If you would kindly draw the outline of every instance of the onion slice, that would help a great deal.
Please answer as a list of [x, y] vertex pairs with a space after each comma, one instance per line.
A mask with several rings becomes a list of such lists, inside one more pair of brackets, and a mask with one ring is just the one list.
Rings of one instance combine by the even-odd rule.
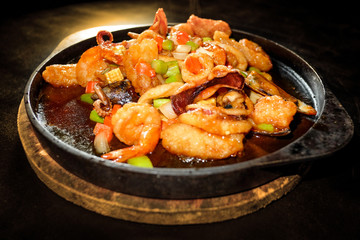
[[188, 55], [188, 53], [180, 52], [172, 52], [173, 57], [176, 59], [180, 60], [184, 60]]
[[101, 132], [95, 136], [94, 143], [94, 147], [97, 154], [104, 154], [110, 151], [110, 148], [107, 139], [106, 134], [103, 132]]
[[189, 45], [178, 45], [175, 51], [175, 52], [182, 53], [189, 53], [191, 50], [191, 46]]
[[168, 119], [173, 119], [177, 117], [177, 115], [174, 111], [172, 107], [172, 105], [170, 101], [160, 106], [159, 109], [164, 116]]

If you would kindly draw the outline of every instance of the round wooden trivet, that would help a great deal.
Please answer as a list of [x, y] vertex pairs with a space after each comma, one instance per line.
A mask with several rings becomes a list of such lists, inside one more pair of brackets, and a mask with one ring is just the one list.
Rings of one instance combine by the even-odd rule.
[[208, 223], [217, 222], [237, 218], [256, 211], [266, 206], [271, 202], [280, 198], [294, 188], [299, 182], [301, 178], [299, 175], [281, 177], [259, 187], [239, 193], [230, 195], [203, 199], [181, 200], [175, 200], [157, 199], [134, 196], [112, 191], [87, 182], [61, 167], [55, 160], [50, 157], [37, 138], [25, 110], [24, 102], [22, 101], [19, 108], [18, 115], [18, 132], [29, 162], [31, 166], [41, 181], [45, 183], [50, 189], [65, 199], [89, 210], [111, 217], [130, 221], [153, 224], [172, 225]]

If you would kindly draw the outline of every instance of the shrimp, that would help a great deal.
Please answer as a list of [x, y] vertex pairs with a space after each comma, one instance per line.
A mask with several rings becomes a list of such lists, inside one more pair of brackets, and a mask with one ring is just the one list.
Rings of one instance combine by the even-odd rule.
[[178, 24], [172, 27], [171, 26], [170, 34], [172, 34], [178, 31], [180, 31], [185, 32], [191, 36], [195, 35], [194, 34], [194, 33], [190, 24], [184, 23], [180, 23], [182, 24]]
[[272, 67], [272, 63], [270, 58], [266, 53], [258, 44], [247, 39], [243, 39], [238, 42], [234, 40], [229, 38], [230, 35], [224, 32], [219, 31], [215, 31], [214, 36], [213, 35], [214, 40], [221, 43], [226, 44], [235, 48], [241, 52], [247, 61], [249, 65], [257, 68], [264, 72], [269, 71]]
[[224, 136], [210, 133], [199, 128], [182, 123], [174, 123], [167, 127], [161, 132], [162, 142], [162, 146], [168, 151], [174, 154], [192, 157], [198, 157], [204, 159], [221, 159], [236, 155], [239, 152], [243, 152], [243, 144], [244, 134], [232, 134]]
[[213, 43], [224, 49], [226, 53], [226, 57], [227, 61], [231, 66], [240, 70], [245, 71], [248, 65], [248, 62], [246, 58], [242, 52], [236, 48], [230, 45], [216, 42], [215, 40]]
[[197, 86], [202, 84], [208, 80], [208, 76], [211, 72], [214, 66], [214, 63], [212, 58], [208, 55], [204, 53], [196, 52], [197, 53], [192, 53], [187, 56], [184, 62], [184, 66], [182, 68], [182, 76], [184, 81], [189, 84], [193, 86]]
[[[100, 31], [97, 35], [97, 40], [98, 46], [93, 47], [84, 52], [80, 58], [76, 66], [76, 75], [78, 83], [82, 86], [85, 87], [89, 81], [99, 81], [103, 83], [102, 85], [106, 85], [106, 79], [103, 73], [105, 69], [109, 68], [109, 63], [114, 63], [118, 65], [123, 65], [123, 59], [125, 47], [120, 43], [112, 43], [113, 38], [111, 33], [106, 31]], [[103, 36], [107, 36], [111, 39], [107, 41], [103, 40]]]
[[234, 116], [230, 116], [221, 112], [220, 107], [217, 107], [208, 105], [206, 106], [202, 106], [199, 108], [194, 109], [180, 115], [179, 118], [180, 122], [197, 127], [211, 133], [219, 135], [227, 135], [237, 133], [247, 133], [252, 129], [252, 124], [248, 120], [244, 119], [239, 119]]
[[125, 57], [124, 64], [127, 77], [131, 82], [137, 93], [141, 95], [150, 89], [162, 83], [156, 76], [154, 77], [146, 76], [148, 75], [138, 73], [135, 66], [140, 62], [145, 62], [150, 63], [154, 59], [158, 59], [158, 51], [157, 42], [153, 39], [144, 38], [141, 42], [137, 42], [132, 45], [126, 52]]
[[213, 68], [208, 76], [208, 79], [209, 81], [215, 78], [220, 78], [224, 77], [232, 71], [232, 67], [223, 65], [218, 65]]
[[54, 64], [56, 65], [47, 66], [45, 70], [43, 71], [42, 75], [44, 80], [52, 85], [56, 87], [67, 87], [79, 85], [78, 84], [76, 76], [76, 64], [70, 64], [64, 65]]
[[112, 116], [112, 125], [114, 126], [113, 131], [116, 137], [122, 142], [131, 146], [129, 147], [112, 151], [101, 156], [102, 158], [114, 160], [118, 162], [124, 162], [131, 158], [148, 154], [154, 150], [159, 140], [161, 132], [161, 121], [159, 112], [149, 104], [145, 103], [141, 104], [137, 103], [127, 103]]
[[156, 13], [155, 16], [154, 21], [152, 25], [149, 29], [154, 31], [165, 37], [167, 35], [168, 29], [167, 19], [164, 11], [163, 8], [159, 8]]
[[243, 39], [239, 41], [240, 45], [240, 50], [244, 55], [248, 61], [249, 65], [257, 68], [262, 71], [266, 72], [270, 70], [273, 66], [270, 58], [262, 48], [262, 47], [255, 43], [247, 39]]
[[230, 35], [222, 31], [215, 31], [213, 37], [214, 41], [229, 45], [238, 49], [239, 51], [241, 47], [240, 43], [233, 39], [230, 39]]
[[209, 41], [205, 42], [204, 41], [203, 48], [204, 49], [212, 53], [212, 55], [211, 53], [215, 65], [225, 65], [226, 61], [226, 53], [224, 49]]
[[146, 30], [140, 34], [138, 40], [137, 38], [137, 42], [141, 42], [144, 39], [155, 39], [159, 37], [161, 37], [161, 35], [160, 35], [154, 31], [150, 30]]
[[147, 103], [151, 104], [152, 100], [155, 99], [160, 98], [169, 97], [177, 93], [178, 89], [184, 85], [182, 82], [173, 82], [171, 83], [159, 85], [155, 87], [150, 89], [147, 91], [139, 98], [138, 103]]
[[87, 83], [90, 81], [98, 81], [105, 82], [106, 80], [105, 75], [101, 74], [108, 66], [107, 62], [106, 61], [101, 55], [101, 49], [97, 46], [96, 46], [89, 49], [83, 53], [81, 57], [76, 66], [76, 74], [79, 85], [86, 87]]
[[213, 37], [214, 32], [216, 31], [220, 31], [224, 32], [229, 35], [231, 35], [231, 30], [228, 24], [228, 23], [225, 22], [221, 20], [214, 20], [210, 19], [200, 18], [194, 15], [191, 15], [187, 21], [187, 24], [189, 24], [194, 33], [195, 36], [204, 37]]
[[252, 112], [250, 116], [254, 122], [256, 125], [264, 123], [273, 125], [275, 128], [282, 129], [289, 129], [290, 124], [293, 119], [293, 117], [297, 111], [296, 105], [292, 102], [284, 100], [281, 96], [268, 96], [267, 97], [263, 97], [258, 100], [254, 107], [254, 111]]
[[[89, 81], [99, 81], [106, 85], [106, 79], [103, 73], [105, 69], [109, 68], [109, 64], [114, 63], [118, 65], [123, 65], [123, 53], [125, 49], [122, 43], [112, 43], [113, 37], [111, 33], [107, 31], [99, 31], [96, 37], [98, 45], [87, 50], [83, 53], [77, 64], [71, 64], [63, 65], [57, 64], [46, 67], [46, 68], [42, 75], [43, 75], [44, 80], [55, 86], [61, 86], [66, 87], [78, 85], [85, 87]], [[102, 37], [106, 36], [110, 39], [106, 42]]]

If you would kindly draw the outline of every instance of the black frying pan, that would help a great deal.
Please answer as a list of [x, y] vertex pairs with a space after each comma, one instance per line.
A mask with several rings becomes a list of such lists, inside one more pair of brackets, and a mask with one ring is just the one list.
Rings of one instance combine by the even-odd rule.
[[[279, 150], [265, 156], [242, 162], [215, 167], [195, 168], [156, 168], [150, 169], [140, 168], [125, 164], [112, 162], [79, 150], [65, 143], [48, 131], [35, 112], [39, 92], [44, 82], [41, 75], [46, 66], [53, 64], [65, 64], [79, 56], [86, 50], [96, 44], [95, 36], [72, 44], [62, 50], [58, 50], [52, 54], [40, 64], [31, 76], [26, 86], [24, 98], [27, 113], [32, 124], [35, 128], [39, 139], [50, 155], [62, 166], [78, 176], [94, 184], [116, 191], [133, 195], [156, 198], [181, 199], [212, 197], [235, 193], [261, 185], [279, 176], [280, 171], [272, 171], [282, 166], [300, 163], [324, 157], [340, 149], [349, 142], [353, 134], [353, 123], [345, 110], [330, 90], [325, 86], [316, 71], [302, 58], [290, 50], [268, 39], [249, 33], [237, 30], [233, 30], [232, 36], [236, 39], [247, 38], [259, 44], [271, 57], [277, 72], [285, 78], [289, 80], [291, 85], [295, 87], [297, 97], [316, 108], [318, 114], [313, 118], [314, 124], [303, 135]], [[146, 26], [113, 31], [114, 41], [128, 40], [127, 31], [140, 33], [149, 27]]]

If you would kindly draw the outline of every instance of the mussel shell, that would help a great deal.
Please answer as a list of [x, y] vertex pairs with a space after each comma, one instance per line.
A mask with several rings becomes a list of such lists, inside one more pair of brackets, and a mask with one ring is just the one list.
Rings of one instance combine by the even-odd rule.
[[[139, 97], [135, 90], [128, 80], [124, 80], [117, 83], [107, 85], [107, 86], [103, 87], [103, 91], [113, 104], [118, 104], [123, 105], [130, 102], [137, 102], [137, 101]], [[99, 99], [98, 95], [96, 93], [92, 95], [92, 99], [95, 100]]]

